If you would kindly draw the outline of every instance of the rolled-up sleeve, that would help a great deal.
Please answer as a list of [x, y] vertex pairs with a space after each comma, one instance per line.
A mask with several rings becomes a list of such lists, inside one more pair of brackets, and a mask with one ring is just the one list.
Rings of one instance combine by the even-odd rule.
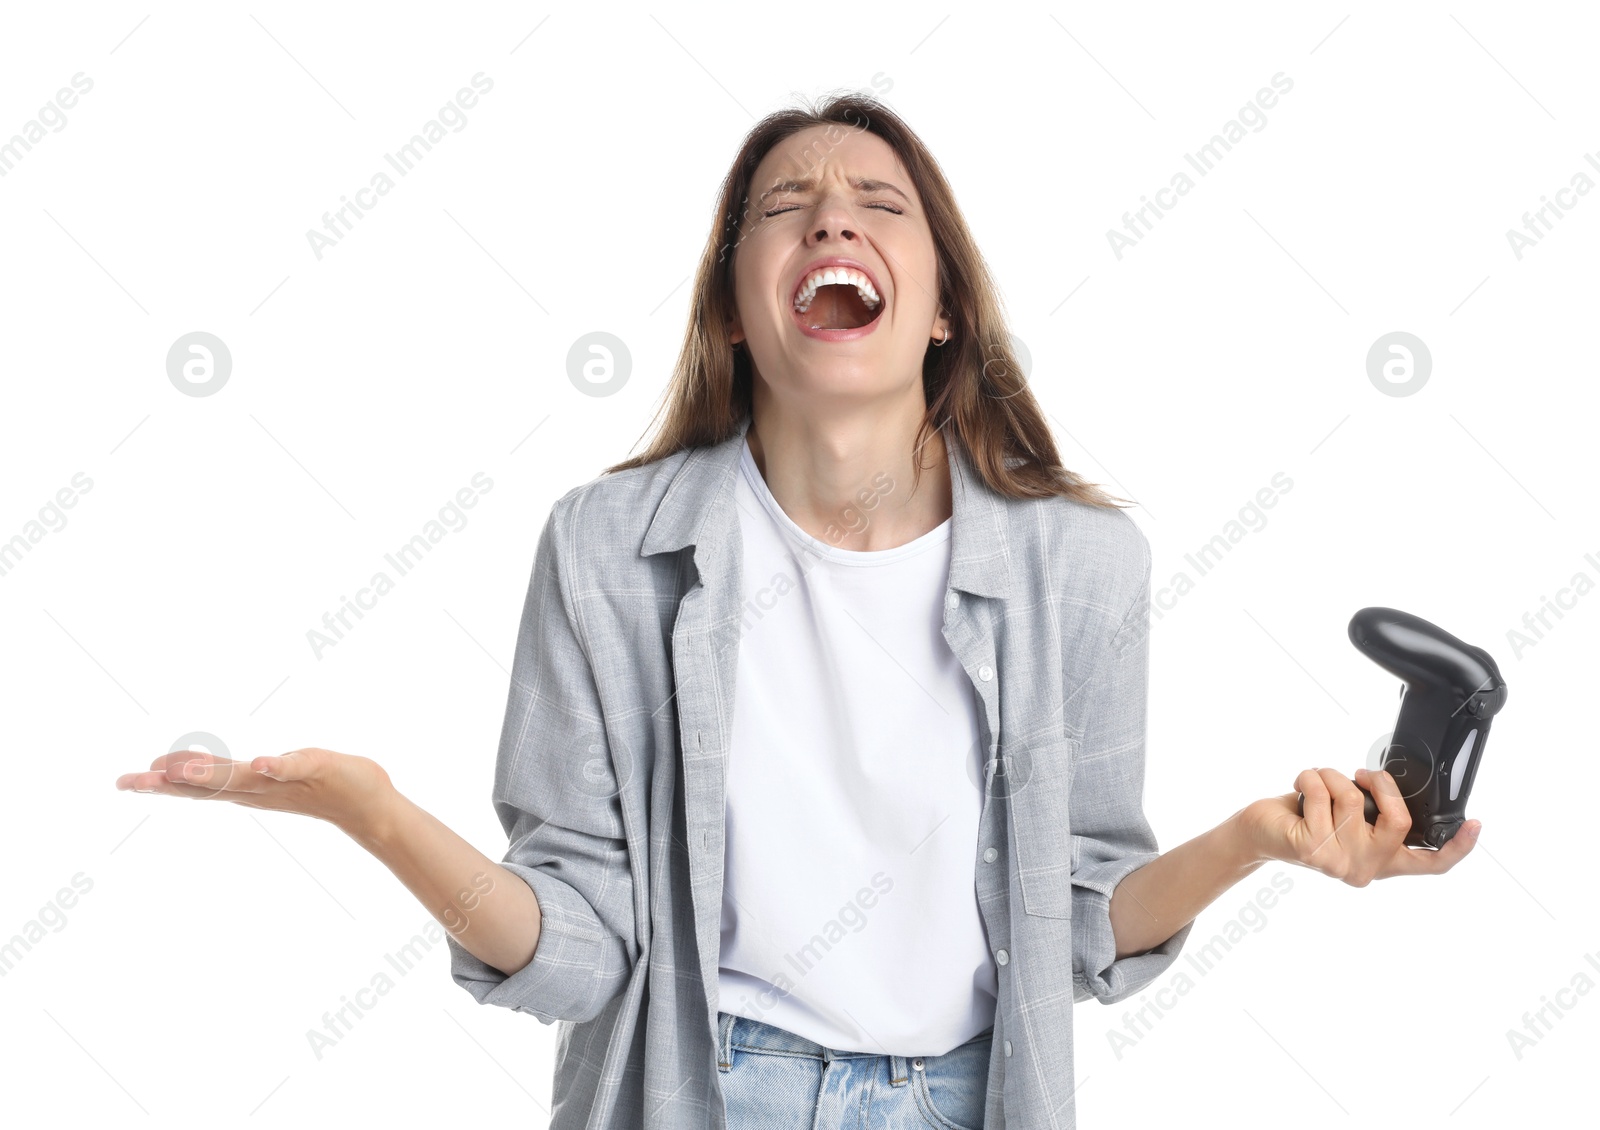
[[1083, 731], [1076, 750], [1070, 790], [1074, 1001], [1095, 998], [1106, 1004], [1115, 1003], [1143, 989], [1174, 963], [1194, 923], [1187, 923], [1162, 944], [1146, 952], [1117, 959], [1109, 906], [1115, 886], [1127, 875], [1160, 856], [1155, 836], [1144, 814], [1142, 799], [1145, 768], [1150, 611], [1150, 550], [1144, 535], [1135, 529], [1143, 560], [1142, 579], [1131, 603], [1088, 681]]
[[591, 1020], [623, 988], [636, 960], [634, 897], [618, 785], [598, 691], [568, 586], [572, 570], [571, 512], [564, 498], [554, 506], [541, 532], [520, 625], [491, 801], [510, 842], [502, 865], [531, 886], [540, 907], [540, 929], [532, 961], [510, 976], [478, 959], [448, 934], [452, 978], [479, 1002], [529, 1012], [545, 1023]]

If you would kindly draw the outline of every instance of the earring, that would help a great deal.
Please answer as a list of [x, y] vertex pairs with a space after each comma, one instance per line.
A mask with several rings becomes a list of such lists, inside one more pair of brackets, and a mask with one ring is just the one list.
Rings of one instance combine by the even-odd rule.
[[948, 341], [950, 337], [950, 332], [946, 330], [943, 337], [934, 344], [936, 348], [944, 346]]

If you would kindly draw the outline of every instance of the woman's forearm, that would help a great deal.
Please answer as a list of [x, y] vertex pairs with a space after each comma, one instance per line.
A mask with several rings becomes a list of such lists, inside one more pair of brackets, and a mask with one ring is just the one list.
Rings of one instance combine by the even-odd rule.
[[527, 966], [536, 950], [541, 920], [537, 899], [526, 881], [479, 851], [443, 823], [395, 791], [380, 817], [360, 829], [345, 829], [350, 836], [386, 865], [468, 952], [508, 976]]
[[1222, 824], [1162, 854], [1148, 864], [1128, 874], [1114, 889], [1109, 912], [1119, 958], [1142, 953], [1166, 941], [1230, 888], [1266, 861], [1252, 850], [1236, 814]]

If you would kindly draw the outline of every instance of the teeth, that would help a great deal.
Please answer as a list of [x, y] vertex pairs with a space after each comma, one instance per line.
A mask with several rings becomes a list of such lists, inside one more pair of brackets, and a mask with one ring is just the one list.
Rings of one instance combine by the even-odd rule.
[[867, 276], [860, 271], [850, 268], [824, 268], [813, 272], [807, 276], [796, 296], [795, 309], [803, 313], [808, 309], [819, 287], [827, 285], [854, 285], [868, 310], [877, 308], [881, 300]]

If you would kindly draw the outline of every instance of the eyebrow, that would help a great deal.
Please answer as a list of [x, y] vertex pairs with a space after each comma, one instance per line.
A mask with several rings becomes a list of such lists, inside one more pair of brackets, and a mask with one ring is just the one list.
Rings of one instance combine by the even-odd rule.
[[[761, 195], [760, 199], [764, 200], [775, 193], [803, 193], [813, 191], [817, 183], [814, 177], [801, 180], [786, 179], [775, 182], [769, 190]], [[851, 178], [850, 183], [858, 190], [864, 192], [890, 191], [898, 195], [910, 205], [910, 198], [894, 184], [869, 178]]]

